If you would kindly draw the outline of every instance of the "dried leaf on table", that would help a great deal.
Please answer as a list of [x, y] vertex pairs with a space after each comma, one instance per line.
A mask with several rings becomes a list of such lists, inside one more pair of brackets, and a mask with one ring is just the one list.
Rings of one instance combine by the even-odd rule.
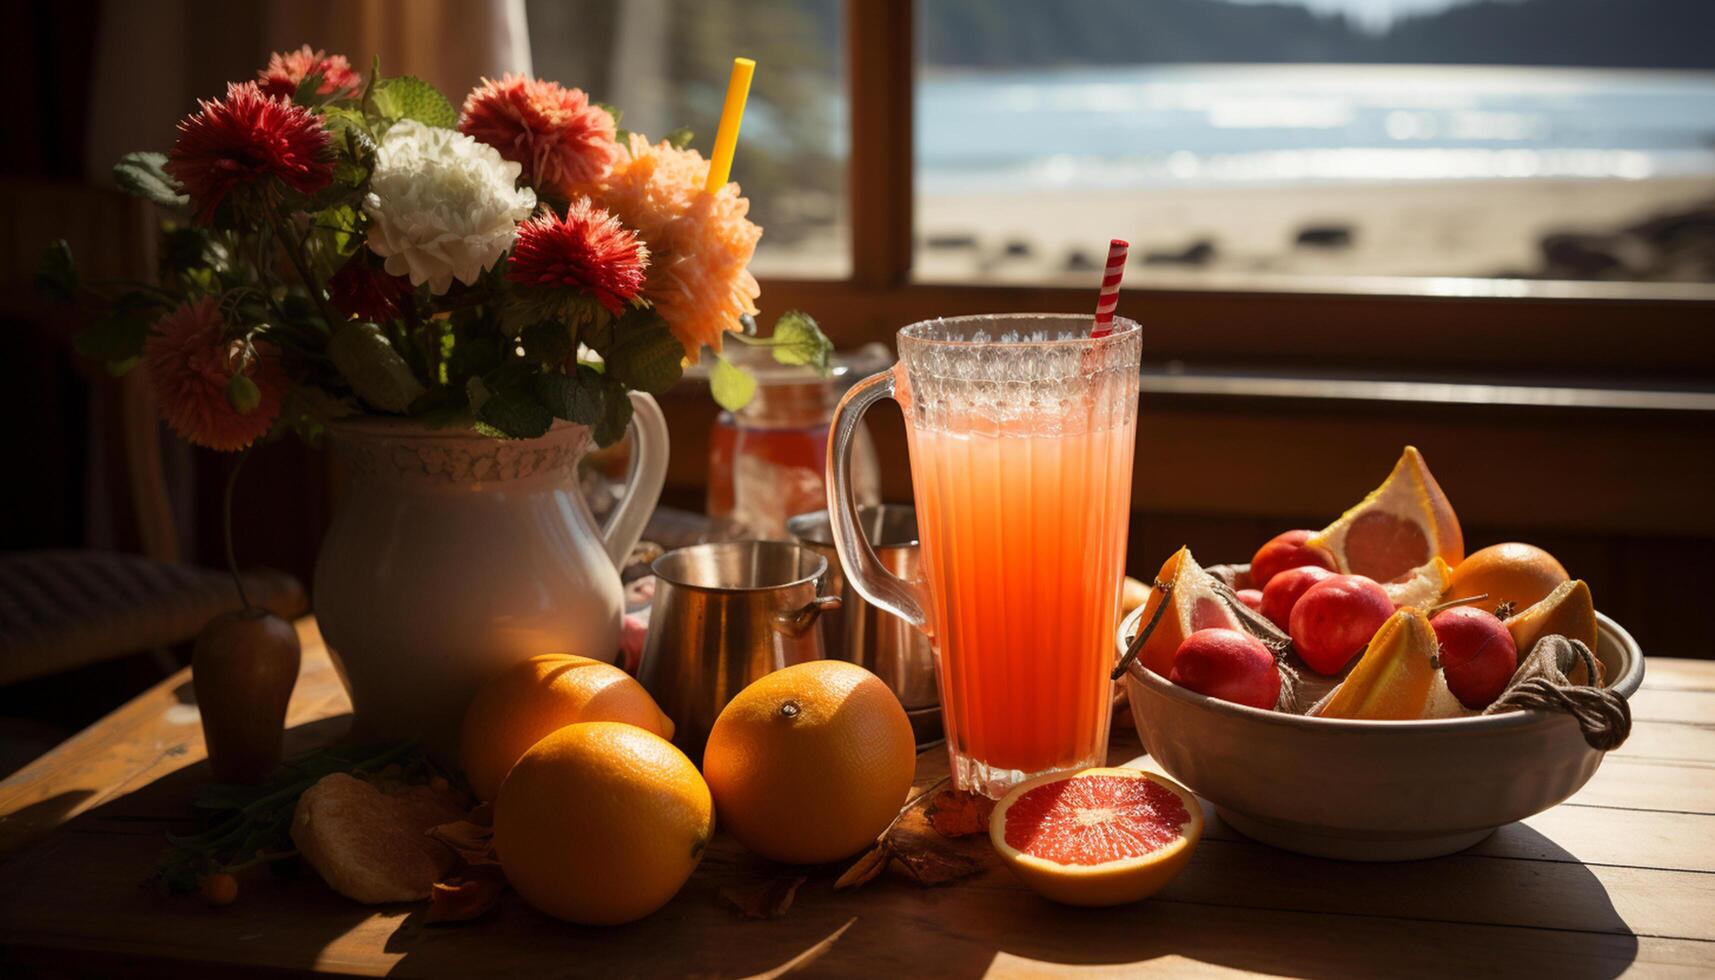
[[470, 866], [433, 885], [430, 894], [430, 904], [423, 921], [428, 924], [469, 921], [480, 917], [492, 909], [508, 885], [498, 864], [489, 863]]
[[430, 837], [452, 848], [465, 863], [472, 865], [497, 864], [497, 859], [493, 846], [493, 832], [491, 827], [479, 825], [468, 820], [459, 820], [431, 827], [427, 832]]
[[[944, 844], [931, 832], [937, 807], [945, 811], [951, 828], [961, 830], [973, 820], [984, 804], [957, 800], [961, 794], [935, 792], [949, 779], [945, 777], [908, 801], [870, 850], [858, 859], [836, 882], [836, 889], [860, 887], [876, 879], [895, 859], [914, 881], [924, 886], [940, 885], [981, 871], [984, 863], [976, 856], [959, 852]], [[986, 813], [976, 825], [986, 828]], [[918, 813], [926, 802], [932, 804], [928, 811]], [[983, 801], [991, 811], [994, 804]]]
[[986, 832], [996, 802], [980, 795], [962, 791], [947, 789], [936, 793], [924, 814], [932, 827], [944, 837], [957, 838]]
[[884, 837], [843, 873], [835, 883], [835, 890], [859, 887], [875, 879], [885, 870], [892, 858], [893, 846], [891, 840]]
[[946, 884], [979, 873], [983, 868], [982, 862], [974, 856], [930, 845], [926, 846], [902, 846], [895, 849], [893, 856], [918, 884], [928, 886]]
[[720, 896], [736, 907], [744, 919], [776, 919], [786, 914], [793, 902], [798, 888], [807, 881], [807, 875], [777, 877], [747, 888], [726, 887], [719, 891]]

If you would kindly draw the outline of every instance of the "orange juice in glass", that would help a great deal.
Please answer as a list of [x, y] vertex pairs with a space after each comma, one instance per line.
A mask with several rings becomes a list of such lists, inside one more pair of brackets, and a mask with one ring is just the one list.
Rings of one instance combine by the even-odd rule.
[[[837, 548], [848, 579], [867, 600], [924, 630], [933, 640], [952, 772], [957, 787], [997, 797], [1021, 781], [1044, 773], [1104, 764], [1111, 694], [1112, 641], [1118, 613], [1127, 532], [1139, 378], [1140, 332], [1137, 323], [1117, 317], [1110, 335], [1090, 338], [1090, 317], [1025, 314], [930, 320], [900, 330], [898, 364], [852, 388], [835, 412], [829, 455], [829, 503]], [[849, 443], [867, 407], [890, 395], [900, 403], [906, 418], [925, 581], [908, 583], [884, 571], [860, 532], [846, 464]]]

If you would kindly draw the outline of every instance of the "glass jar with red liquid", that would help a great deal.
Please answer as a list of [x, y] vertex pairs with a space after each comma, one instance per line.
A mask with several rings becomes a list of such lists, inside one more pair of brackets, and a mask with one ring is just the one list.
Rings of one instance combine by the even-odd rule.
[[[711, 430], [707, 514], [738, 523], [746, 534], [757, 538], [791, 539], [784, 525], [790, 516], [826, 508], [825, 473], [829, 427], [834, 407], [850, 384], [891, 366], [892, 356], [884, 345], [872, 344], [834, 357], [831, 373], [825, 378], [808, 367], [780, 365], [765, 348], [746, 348], [736, 343], [727, 345], [727, 357], [757, 378], [754, 398], [738, 411], [721, 411]], [[856, 495], [861, 503], [880, 502], [878, 466], [874, 447], [866, 432], [854, 442], [852, 471]]]

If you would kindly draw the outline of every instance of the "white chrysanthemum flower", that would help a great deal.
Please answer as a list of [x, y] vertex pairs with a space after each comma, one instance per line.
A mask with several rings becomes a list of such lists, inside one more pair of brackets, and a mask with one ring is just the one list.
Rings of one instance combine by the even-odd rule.
[[379, 145], [364, 208], [372, 220], [368, 236], [369, 249], [385, 259], [385, 269], [391, 275], [408, 275], [414, 286], [427, 282], [436, 295], [446, 292], [455, 278], [469, 286], [508, 251], [514, 240], [518, 223], [530, 215], [537, 202], [532, 189], [515, 187], [522, 167], [503, 159], [495, 149], [453, 130], [427, 126], [412, 120], [400, 120], [390, 127]]

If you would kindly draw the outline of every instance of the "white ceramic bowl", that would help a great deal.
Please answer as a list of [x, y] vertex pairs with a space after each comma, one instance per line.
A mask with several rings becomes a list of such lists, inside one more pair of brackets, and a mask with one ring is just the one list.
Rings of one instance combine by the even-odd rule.
[[[1292, 851], [1341, 859], [1383, 861], [1416, 859], [1456, 852], [1477, 843], [1499, 826], [1536, 814], [1570, 797], [1590, 779], [1604, 755], [1586, 744], [1574, 719], [1564, 714], [1533, 710], [1465, 718], [1401, 722], [1313, 718], [1251, 708], [1191, 692], [1135, 662], [1124, 678], [1136, 727], [1145, 747], [1167, 772], [1213, 804], [1223, 821], [1247, 836]], [[1613, 620], [1599, 614], [1598, 655], [1613, 690], [1627, 699], [1639, 688], [1644, 672], [1643, 656], [1634, 639]], [[1141, 608], [1125, 618], [1116, 638], [1121, 655], [1141, 616]]]

